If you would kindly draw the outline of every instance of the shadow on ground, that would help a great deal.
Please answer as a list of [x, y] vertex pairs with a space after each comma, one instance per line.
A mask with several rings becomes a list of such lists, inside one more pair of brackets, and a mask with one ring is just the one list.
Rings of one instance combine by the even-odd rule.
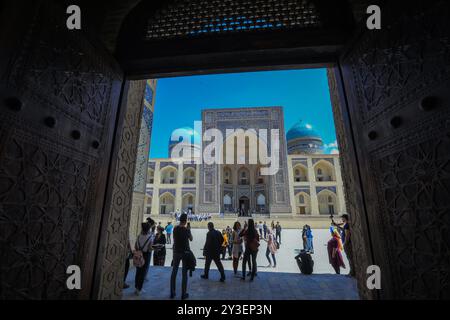
[[[210, 270], [210, 280], [200, 279], [203, 269], [197, 269], [188, 280], [188, 291], [190, 300], [355, 300], [359, 299], [355, 279], [343, 275], [323, 274], [304, 275], [299, 273], [267, 272], [260, 272], [253, 282], [249, 282], [249, 277], [245, 282], [236, 277], [232, 271], [225, 271], [227, 279], [224, 283], [219, 282], [220, 275], [217, 270]], [[144, 286], [144, 290], [139, 297], [134, 294], [134, 283], [135, 269], [130, 270], [127, 281], [131, 288], [123, 290], [123, 300], [169, 300], [170, 291], [169, 287], [171, 271], [171, 267], [159, 267], [151, 266]], [[181, 293], [181, 267], [178, 272], [177, 287], [177, 295], [176, 299], [180, 299]]]

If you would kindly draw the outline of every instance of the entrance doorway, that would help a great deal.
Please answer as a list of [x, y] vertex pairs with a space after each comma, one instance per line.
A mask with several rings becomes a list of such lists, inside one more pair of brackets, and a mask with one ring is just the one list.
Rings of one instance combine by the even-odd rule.
[[[144, 87], [131, 79], [141, 79], [220, 72], [317, 67], [329, 67], [329, 82], [339, 145], [342, 151], [343, 178], [348, 197], [353, 244], [361, 295], [366, 298], [448, 298], [448, 283], [441, 276], [450, 271], [449, 261], [441, 258], [446, 252], [445, 230], [450, 228], [448, 221], [432, 214], [426, 223], [410, 224], [427, 212], [448, 212], [450, 208], [448, 182], [449, 141], [448, 124], [448, 74], [449, 2], [439, 1], [418, 5], [412, 2], [405, 11], [400, 2], [391, 1], [383, 8], [391, 13], [383, 20], [383, 28], [374, 32], [365, 27], [364, 1], [314, 1], [306, 7], [294, 5], [294, 9], [266, 6], [271, 24], [261, 20], [251, 7], [240, 5], [241, 1], [231, 1], [236, 9], [223, 8], [223, 1], [211, 1], [215, 8], [200, 8], [205, 18], [180, 23], [179, 19], [199, 16], [179, 14], [185, 9], [178, 2], [140, 1], [103, 11], [87, 3], [83, 10], [99, 14], [88, 23], [98, 23], [92, 28], [84, 28], [86, 34], [75, 34], [68, 31], [61, 18], [66, 15], [65, 7], [56, 1], [38, 1], [31, 4], [9, 3], [0, 9], [3, 50], [0, 63], [5, 71], [1, 78], [0, 146], [1, 200], [6, 204], [0, 215], [3, 222], [4, 252], [20, 252], [1, 260], [1, 269], [8, 270], [3, 276], [1, 286], [8, 289], [1, 293], [5, 298], [86, 298], [103, 299], [120, 297], [123, 279], [106, 276], [123, 272], [132, 199], [133, 181]], [[82, 290], [70, 292], [62, 287], [50, 293], [48, 281], [59, 284], [65, 276], [66, 264], [80, 265], [88, 276], [83, 277]], [[24, 245], [21, 237], [13, 237], [18, 226], [17, 212], [28, 212], [34, 208], [42, 211], [29, 226], [50, 223], [51, 235], [24, 225], [25, 236], [37, 240]], [[383, 271], [381, 291], [369, 290], [364, 287], [368, 265], [378, 265]], [[16, 267], [30, 266], [30, 256], [24, 253], [41, 244], [42, 239], [66, 244], [48, 247], [36, 254], [34, 265], [24, 272]], [[437, 250], [429, 253], [430, 259], [404, 259], [404, 252], [418, 252], [428, 246]], [[335, 178], [321, 169], [316, 172], [318, 181], [327, 183]], [[340, 203], [323, 199], [328, 211], [336, 211]], [[227, 14], [235, 11], [246, 19], [228, 19]], [[43, 262], [47, 256], [55, 257], [55, 266]], [[169, 175], [167, 184], [172, 187], [178, 181]], [[217, 12], [223, 13], [228, 23], [217, 19]], [[429, 275], [428, 286], [423, 285], [423, 274]], [[63, 223], [56, 223], [67, 216], [67, 209], [71, 218]], [[35, 277], [28, 277], [34, 270], [43, 270]], [[23, 13], [22, 19], [11, 19], [19, 12]], [[416, 235], [428, 235], [418, 243]]]
[[240, 211], [243, 215], [247, 216], [249, 211], [250, 203], [250, 201], [248, 197], [244, 196], [240, 198], [239, 199], [239, 205]]

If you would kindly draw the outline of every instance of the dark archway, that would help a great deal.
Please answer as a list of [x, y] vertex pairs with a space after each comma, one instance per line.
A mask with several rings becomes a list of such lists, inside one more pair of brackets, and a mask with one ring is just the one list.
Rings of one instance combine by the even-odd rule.
[[[96, 2], [95, 6], [84, 1], [78, 2], [87, 9], [87, 26], [80, 32], [69, 32], [65, 27], [65, 8], [60, 1], [5, 1], [0, 9], [0, 108], [0, 192], [2, 229], [1, 236], [1, 298], [25, 299], [64, 298], [120, 298], [122, 263], [127, 239], [131, 193], [143, 91], [143, 83], [126, 80], [192, 74], [307, 67], [329, 67], [329, 79], [346, 191], [346, 200], [351, 214], [357, 275], [361, 296], [365, 298], [448, 298], [450, 264], [443, 257], [448, 253], [449, 171], [448, 94], [450, 67], [448, 56], [450, 9], [447, 1], [431, 1], [424, 4], [396, 1], [383, 6], [383, 29], [370, 32], [359, 19], [367, 6], [367, 1], [311, 1], [320, 23], [313, 26], [258, 30], [240, 33], [209, 32], [197, 37], [148, 38], [149, 21], [163, 14], [175, 1]], [[84, 271], [82, 290], [78, 294], [64, 289], [65, 269], [70, 264], [80, 265]], [[379, 265], [383, 273], [382, 290], [374, 292], [365, 287], [366, 267], [373, 264]], [[50, 256], [56, 263], [40, 266], [37, 276], [31, 277], [33, 264], [41, 262], [41, 256]], [[30, 240], [25, 243], [16, 236], [22, 233]], [[32, 251], [36, 246], [44, 246], [46, 250]]]
[[239, 198], [239, 209], [241, 214], [245, 216], [247, 216], [249, 212], [250, 204], [250, 200], [248, 197], [244, 196], [243, 196]]

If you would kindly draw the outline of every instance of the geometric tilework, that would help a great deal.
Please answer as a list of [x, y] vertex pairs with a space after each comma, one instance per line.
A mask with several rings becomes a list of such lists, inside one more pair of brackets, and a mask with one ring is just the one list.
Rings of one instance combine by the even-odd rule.
[[295, 1], [285, 0], [281, 1], [265, 0], [213, 0], [209, 1], [177, 1], [166, 6], [151, 17], [148, 23], [147, 39], [159, 39], [179, 37], [190, 37], [208, 34], [218, 34], [242, 32], [253, 32], [259, 30], [270, 30], [296, 28], [310, 28], [320, 26], [319, 18], [312, 1], [303, 0]]

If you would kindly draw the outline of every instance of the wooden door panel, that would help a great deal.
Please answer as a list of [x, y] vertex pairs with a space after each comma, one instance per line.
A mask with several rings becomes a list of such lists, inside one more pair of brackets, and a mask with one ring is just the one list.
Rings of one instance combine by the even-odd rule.
[[444, 1], [432, 1], [422, 6], [411, 3], [407, 7], [391, 3], [383, 8], [383, 29], [376, 31], [366, 30], [349, 48], [340, 61], [357, 155], [362, 181], [369, 231], [370, 244], [373, 249], [374, 263], [381, 267], [382, 277], [381, 298], [448, 298], [450, 290], [449, 276], [450, 268], [448, 231], [450, 227], [450, 143], [449, 139], [450, 117], [450, 58], [450, 5]]
[[[68, 31], [65, 25], [65, 9], [52, 1], [36, 1], [4, 6], [3, 15], [17, 15], [17, 19], [1, 19], [1, 42], [9, 44], [3, 48], [0, 63], [0, 200], [1, 290], [0, 299], [59, 299], [79, 297], [89, 297], [95, 259], [97, 240], [103, 206], [103, 201], [113, 133], [123, 77], [120, 69], [106, 51], [86, 34], [78, 31]], [[79, 265], [82, 270], [82, 291], [68, 291], [66, 285], [66, 269], [68, 265]]]

